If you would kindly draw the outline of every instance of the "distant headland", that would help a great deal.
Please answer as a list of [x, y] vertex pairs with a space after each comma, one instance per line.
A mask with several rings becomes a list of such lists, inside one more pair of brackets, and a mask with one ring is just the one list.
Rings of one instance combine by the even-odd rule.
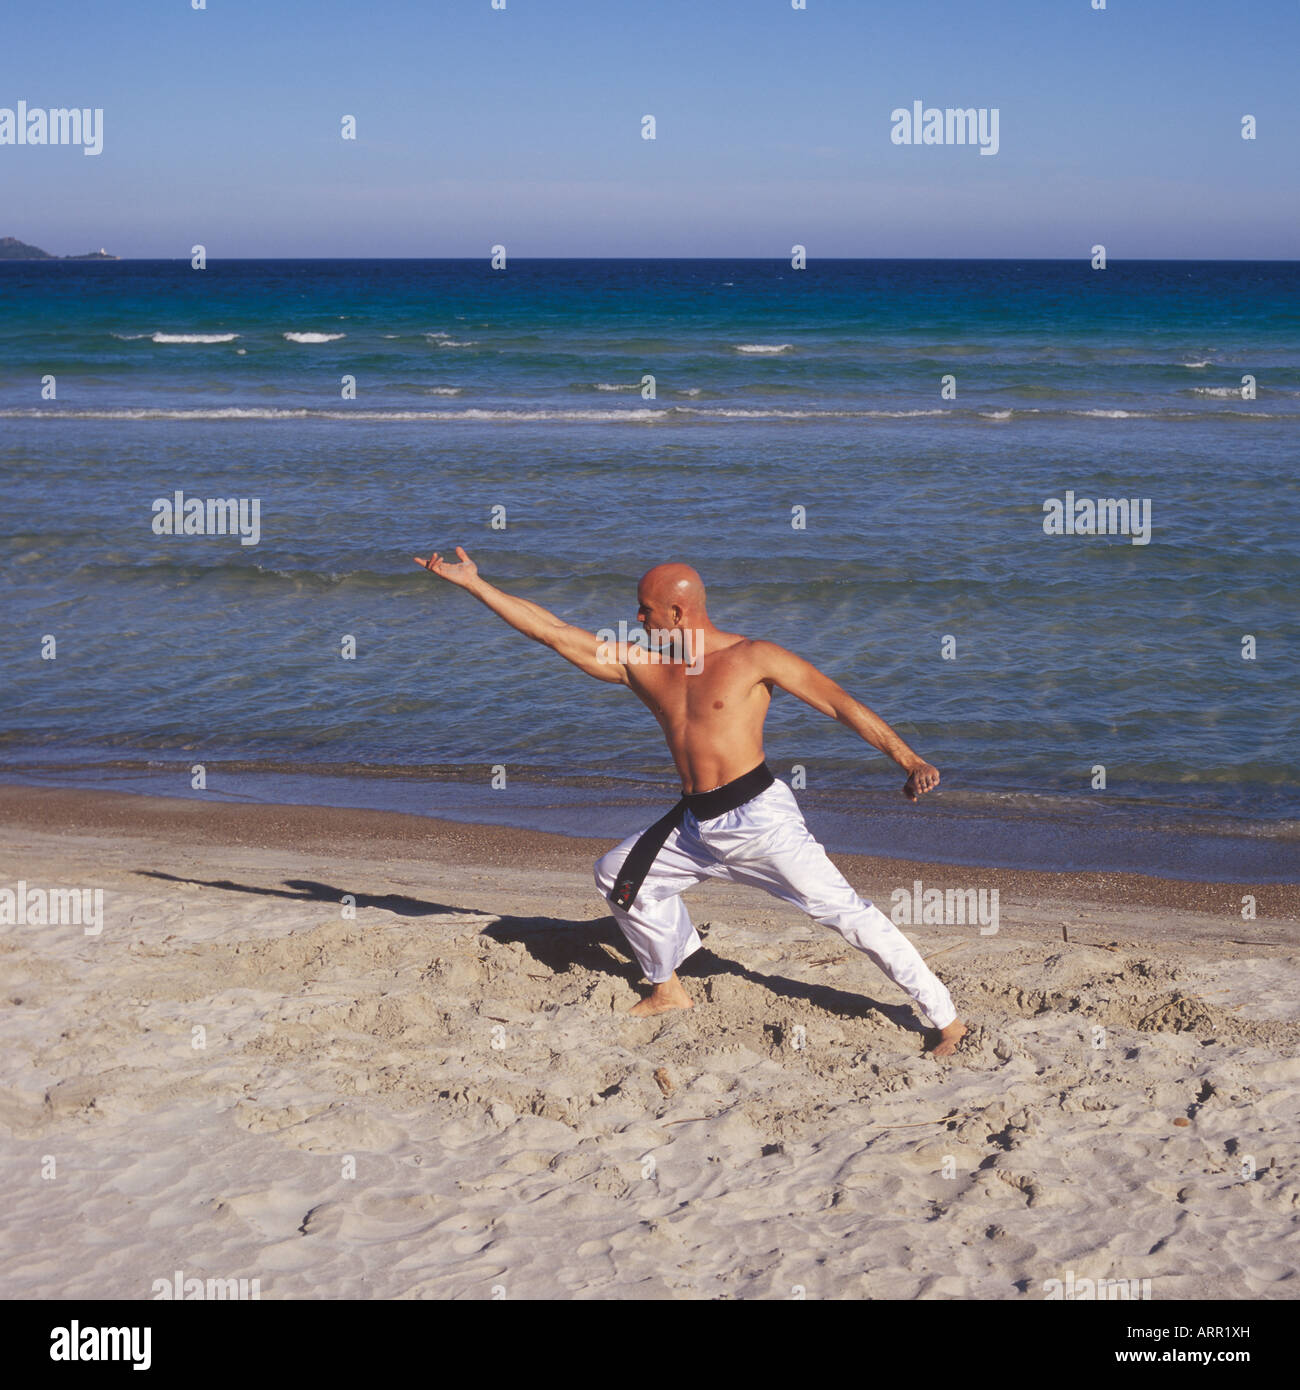
[[71, 260], [75, 261], [94, 260], [118, 260], [118, 256], [109, 253], [102, 248], [82, 255], [56, 256], [40, 248], [23, 242], [13, 237], [2, 237], [0, 241], [0, 260]]

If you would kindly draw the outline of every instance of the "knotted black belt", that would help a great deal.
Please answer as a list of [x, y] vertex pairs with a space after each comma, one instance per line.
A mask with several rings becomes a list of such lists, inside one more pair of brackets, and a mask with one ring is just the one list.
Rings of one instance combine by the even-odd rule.
[[706, 821], [736, 810], [772, 785], [776, 780], [765, 761], [746, 774], [718, 788], [703, 793], [685, 794], [668, 813], [642, 833], [628, 853], [608, 899], [614, 905], [624, 909], [630, 908], [656, 858], [672, 831], [683, 823], [686, 812], [690, 811], [698, 821]]

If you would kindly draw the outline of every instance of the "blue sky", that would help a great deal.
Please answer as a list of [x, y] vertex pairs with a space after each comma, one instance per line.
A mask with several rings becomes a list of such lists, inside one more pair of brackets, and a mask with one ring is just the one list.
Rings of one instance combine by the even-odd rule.
[[[504, 12], [478, 0], [215, 0], [196, 13], [188, 0], [8, 5], [0, 61], [0, 107], [103, 107], [104, 151], [0, 146], [0, 231], [65, 254], [103, 245], [126, 256], [183, 256], [198, 242], [214, 256], [483, 256], [499, 241], [515, 256], [786, 256], [797, 241], [815, 256], [1083, 256], [1100, 241], [1112, 257], [1295, 258], [1300, 255], [1300, 6], [1292, 0], [1114, 0], [1098, 13], [1088, 0], [811, 1], [799, 12], [786, 0], [508, 0]], [[969, 146], [897, 146], [890, 141], [890, 112], [920, 99], [925, 105], [999, 108], [1000, 153], [988, 158]], [[358, 140], [340, 139], [342, 115], [357, 117]], [[1241, 116], [1257, 117], [1258, 140], [1241, 140]], [[641, 139], [641, 116], [656, 116], [657, 140]]]

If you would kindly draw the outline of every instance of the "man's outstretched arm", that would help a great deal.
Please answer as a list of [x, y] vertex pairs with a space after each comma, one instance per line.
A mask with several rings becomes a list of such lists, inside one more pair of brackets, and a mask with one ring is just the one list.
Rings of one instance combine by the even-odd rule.
[[866, 741], [892, 758], [909, 776], [902, 793], [912, 802], [939, 783], [939, 771], [916, 754], [886, 722], [809, 662], [775, 643], [760, 641], [753, 644], [763, 676], [816, 709], [850, 728]]
[[471, 593], [516, 630], [550, 648], [595, 678], [612, 683], [628, 684], [626, 666], [617, 658], [623, 655], [616, 643], [601, 643], [595, 634], [569, 624], [535, 602], [502, 591], [481, 578], [474, 563], [460, 546], [455, 549], [461, 563], [452, 563], [435, 552], [429, 560], [413, 557], [415, 563]]

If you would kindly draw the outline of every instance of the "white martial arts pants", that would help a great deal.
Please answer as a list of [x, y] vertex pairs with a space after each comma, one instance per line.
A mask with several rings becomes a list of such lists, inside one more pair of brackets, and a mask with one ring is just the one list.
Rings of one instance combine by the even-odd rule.
[[[912, 943], [879, 909], [859, 897], [808, 830], [792, 790], [780, 779], [738, 809], [700, 823], [688, 809], [681, 825], [670, 833], [629, 910], [610, 907], [649, 982], [662, 983], [702, 944], [680, 895], [688, 888], [710, 876], [754, 885], [796, 906], [862, 951], [911, 998], [939, 1029], [958, 1017], [947, 990], [927, 966]], [[638, 835], [634, 834], [601, 857], [594, 866], [596, 884], [606, 900]]]

